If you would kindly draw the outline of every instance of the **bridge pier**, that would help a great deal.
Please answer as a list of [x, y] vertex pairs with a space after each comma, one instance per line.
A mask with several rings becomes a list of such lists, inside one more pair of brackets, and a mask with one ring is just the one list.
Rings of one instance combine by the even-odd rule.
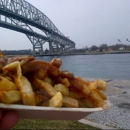
[[59, 54], [63, 52], [63, 46], [58, 43], [55, 43], [51, 41], [49, 43], [49, 53], [51, 54], [58, 53]]
[[56, 45], [55, 49], [58, 54], [60, 50], [59, 51], [59, 47], [57, 43], [56, 44]]
[[55, 53], [54, 52], [52, 44], [52, 41], [49, 41], [49, 53], [51, 54]]
[[40, 51], [42, 55], [44, 54], [43, 47], [43, 46], [42, 44], [40, 48], [41, 50]]
[[36, 49], [39, 49], [40, 50], [40, 54], [43, 55], [44, 54], [43, 47], [42, 45], [38, 46], [33, 45], [33, 55], [36, 55]]
[[33, 44], [33, 55], [35, 55], [35, 46]]
[[60, 50], [62, 54], [63, 52], [63, 47], [64, 46], [60, 45]]
[[53, 47], [54, 51], [54, 53], [60, 53], [60, 49], [58, 43], [54, 43]]

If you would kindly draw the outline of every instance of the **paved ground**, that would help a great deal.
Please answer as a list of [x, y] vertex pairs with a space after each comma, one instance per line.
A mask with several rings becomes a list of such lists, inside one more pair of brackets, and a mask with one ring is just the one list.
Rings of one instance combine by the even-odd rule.
[[130, 129], [130, 80], [107, 80], [108, 82], [108, 87], [106, 92], [105, 92], [108, 97], [108, 98], [112, 104], [112, 107], [110, 109], [100, 112], [93, 113], [85, 118], [86, 119], [86, 122], [85, 121], [85, 120], [81, 120], [82, 123], [86, 123], [88, 122], [88, 124], [96, 126], [102, 129], [114, 128], [121, 129]]
[[92, 126], [96, 128], [98, 128], [104, 130], [111, 130], [116, 129], [117, 130], [117, 128], [115, 128], [107, 126], [97, 123], [84, 119], [80, 119], [82, 120], [79, 120], [79, 122], [84, 124]]

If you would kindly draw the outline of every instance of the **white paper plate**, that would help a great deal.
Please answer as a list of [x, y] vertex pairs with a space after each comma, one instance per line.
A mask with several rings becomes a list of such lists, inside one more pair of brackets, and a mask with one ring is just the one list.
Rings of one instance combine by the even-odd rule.
[[20, 118], [25, 119], [38, 119], [55, 120], [79, 120], [94, 112], [96, 112], [108, 109], [111, 105], [109, 101], [107, 101], [105, 105], [103, 107], [97, 108], [54, 108], [50, 107], [34, 106], [17, 105], [9, 105], [0, 103], [0, 108], [5, 109], [14, 109], [18, 111]]

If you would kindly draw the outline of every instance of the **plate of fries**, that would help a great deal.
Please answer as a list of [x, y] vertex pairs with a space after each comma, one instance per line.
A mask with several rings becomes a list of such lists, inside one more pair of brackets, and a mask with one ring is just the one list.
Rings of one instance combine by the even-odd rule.
[[89, 114], [100, 111], [108, 109], [111, 105], [107, 97], [103, 92], [107, 90], [107, 82], [103, 80], [99, 79], [92, 82], [79, 76], [77, 77], [71, 72], [67, 70], [59, 70], [62, 65], [62, 60], [59, 58], [53, 58], [52, 61], [48, 62], [41, 60], [37, 60], [32, 56], [17, 56], [9, 58], [2, 52], [0, 52], [0, 108], [5, 109], [14, 109], [18, 111], [20, 118], [31, 119], [36, 119], [71, 120], [78, 120], [83, 118]]

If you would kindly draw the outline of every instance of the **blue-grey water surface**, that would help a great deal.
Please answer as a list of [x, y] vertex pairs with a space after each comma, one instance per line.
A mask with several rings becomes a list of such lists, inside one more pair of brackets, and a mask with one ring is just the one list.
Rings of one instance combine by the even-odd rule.
[[111, 54], [93, 55], [80, 55], [62, 56], [50, 56], [36, 57], [36, 59], [43, 60], [50, 62], [54, 57], [61, 58], [63, 63], [62, 67], [59, 69], [64, 70], [69, 70], [69, 71], [74, 73], [75, 76], [79, 76], [87, 78], [95, 78], [112, 79], [129, 80], [130, 80], [130, 53], [126, 54]]

